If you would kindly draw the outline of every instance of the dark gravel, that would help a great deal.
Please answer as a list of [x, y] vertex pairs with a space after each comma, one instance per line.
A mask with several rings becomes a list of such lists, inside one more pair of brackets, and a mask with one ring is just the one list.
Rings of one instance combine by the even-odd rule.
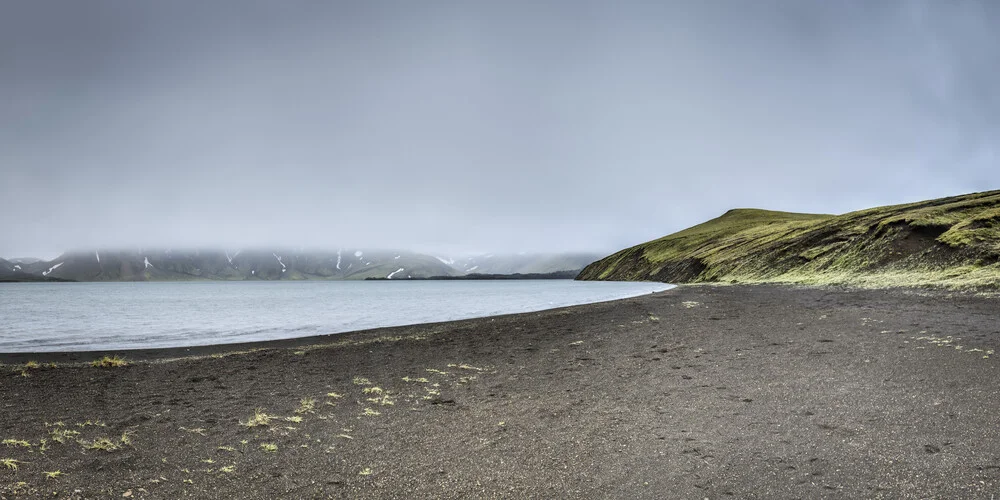
[[[0, 498], [233, 498], [422, 497], [815, 498], [820, 497], [989, 498], [1000, 492], [1000, 422], [997, 357], [987, 354], [1000, 345], [1000, 300], [944, 292], [870, 291], [766, 286], [686, 287], [639, 298], [528, 314], [362, 332], [276, 344], [126, 353], [133, 365], [103, 370], [69, 363], [92, 355], [0, 355], [8, 363], [57, 361], [56, 368], [5, 366], [0, 374], [0, 439], [26, 440], [30, 446], [0, 445], [0, 459], [16, 459], [16, 472], [0, 464]], [[245, 427], [255, 408], [275, 417], [268, 425]], [[117, 450], [85, 449], [100, 438], [108, 438]], [[261, 351], [221, 356], [224, 352], [264, 347]], [[301, 408], [304, 397], [316, 400], [312, 409]], [[202, 357], [164, 360], [194, 353]]]

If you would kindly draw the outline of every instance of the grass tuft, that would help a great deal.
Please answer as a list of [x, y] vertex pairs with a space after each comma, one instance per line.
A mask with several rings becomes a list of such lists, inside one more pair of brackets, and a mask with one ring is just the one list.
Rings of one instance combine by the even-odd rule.
[[61, 422], [59, 422], [57, 427], [53, 428], [50, 432], [50, 438], [57, 443], [64, 444], [66, 441], [71, 440], [80, 434], [78, 431], [70, 430], [63, 427]]
[[117, 355], [111, 356], [106, 355], [100, 359], [96, 360], [91, 363], [91, 367], [104, 368], [115, 368], [128, 366], [129, 364], [124, 358]]
[[306, 414], [315, 413], [316, 399], [309, 397], [305, 397], [300, 400], [300, 404], [299, 408], [295, 410], [295, 413], [302, 414]]
[[97, 438], [89, 442], [85, 441], [79, 442], [84, 449], [111, 452], [115, 451], [119, 449], [119, 445], [110, 439], [108, 438]]
[[254, 415], [245, 422], [240, 421], [240, 424], [248, 428], [263, 426], [269, 426], [271, 421], [274, 417], [271, 416], [264, 412], [260, 409], [256, 409]]

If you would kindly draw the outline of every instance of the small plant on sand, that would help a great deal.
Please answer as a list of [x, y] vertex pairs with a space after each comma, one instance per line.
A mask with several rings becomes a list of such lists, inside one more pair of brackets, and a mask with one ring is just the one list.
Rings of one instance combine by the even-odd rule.
[[36, 361], [29, 361], [25, 363], [24, 367], [27, 369], [37, 369], [41, 368], [41, 364]]
[[328, 394], [327, 392], [327, 397], [329, 397], [335, 399], [339, 399], [343, 397], [343, 395], [336, 392], [329, 392]]
[[[53, 428], [50, 432], [50, 436], [53, 441], [63, 444], [67, 441], [81, 434], [77, 431], [66, 429], [60, 425], [61, 426]], [[61, 424], [61, 422], [56, 424], [57, 425]]]
[[56, 470], [58, 471], [47, 472], [43, 472], [44, 476], [48, 479], [57, 479], [62, 476], [64, 475], [64, 473], [60, 471]]
[[381, 388], [376, 386], [377, 387], [366, 387], [363, 389], [363, 393], [366, 394], [381, 394], [385, 391]]
[[457, 368], [465, 370], [482, 371], [485, 369], [481, 368], [462, 363], [463, 364], [448, 364], [447, 366], [451, 368]]
[[371, 385], [371, 381], [367, 378], [358, 376], [355, 376], [352, 381], [355, 385]]
[[123, 432], [119, 440], [121, 444], [126, 445], [132, 445], [132, 436], [134, 435], [134, 431], [128, 430]]
[[315, 409], [316, 401], [314, 398], [307, 397], [300, 399], [300, 404], [299, 408], [295, 410], [295, 413], [302, 414], [315, 413]]
[[261, 426], [266, 426], [270, 425], [270, 422], [273, 417], [265, 413], [260, 409], [256, 409], [254, 415], [249, 419], [245, 422], [239, 422], [244, 426], [249, 428]]
[[277, 451], [278, 447], [276, 444], [272, 443], [263, 443], [259, 446], [266, 452], [272, 453]]
[[381, 415], [381, 413], [373, 409], [369, 408], [364, 408], [363, 414], [366, 416], [377, 416]]
[[289, 422], [296, 423], [301, 423], [304, 419], [300, 416], [288, 416], [290, 417], [285, 417], [284, 420]]
[[81, 423], [77, 423], [75, 424], [76, 426], [81, 428], [89, 426], [93, 426], [106, 427], [105, 423], [99, 420], [94, 421], [88, 420], [86, 421]]
[[426, 377], [413, 378], [406, 376], [401, 379], [405, 382], [425, 383], [429, 383], [429, 381]]
[[219, 467], [219, 471], [223, 473], [233, 473], [235, 470], [235, 465], [231, 465], [227, 466]]
[[368, 476], [372, 474], [372, 470], [371, 469], [366, 467], [362, 470], [359, 473], [360, 476]]
[[8, 439], [3, 439], [2, 444], [8, 447], [23, 447], [30, 448], [31, 446], [30, 442], [24, 440]]
[[390, 406], [395, 404], [395, 400], [387, 393], [380, 396], [370, 398], [366, 398], [368, 402], [375, 403], [379, 404], [383, 406]]
[[92, 367], [103, 368], [112, 368], [128, 366], [129, 363], [123, 358], [117, 355], [113, 356], [106, 356], [94, 361], [91, 364]]
[[23, 463], [23, 462], [10, 458], [4, 458], [0, 460], [0, 465], [10, 470], [17, 471], [19, 467], [19, 464]]
[[108, 438], [97, 438], [90, 442], [82, 441], [80, 443], [85, 449], [92, 450], [99, 450], [109, 452], [115, 451], [119, 449], [119, 446], [115, 442]]

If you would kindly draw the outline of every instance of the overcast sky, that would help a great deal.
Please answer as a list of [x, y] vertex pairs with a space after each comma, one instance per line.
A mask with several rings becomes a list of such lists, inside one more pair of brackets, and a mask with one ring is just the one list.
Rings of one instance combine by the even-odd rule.
[[389, 247], [446, 252], [553, 251], [611, 251], [664, 235], [739, 207], [832, 213], [1000, 187], [996, 153], [1000, 115], [1000, 2], [922, 1], [560, 1], [204, 1], [0, 0], [0, 256], [54, 256], [68, 248], [223, 246]]

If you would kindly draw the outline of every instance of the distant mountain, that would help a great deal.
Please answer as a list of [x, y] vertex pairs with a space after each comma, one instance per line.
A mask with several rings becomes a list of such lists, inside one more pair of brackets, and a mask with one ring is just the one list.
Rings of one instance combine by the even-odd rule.
[[7, 273], [21, 272], [20, 278], [31, 277], [49, 280], [98, 281], [173, 281], [196, 280], [328, 280], [399, 279], [460, 276], [471, 273], [485, 274], [544, 273], [578, 270], [596, 259], [597, 255], [565, 254], [467, 257], [457, 260], [404, 251], [368, 250], [351, 248], [332, 251], [256, 250], [236, 251], [200, 250], [142, 250], [112, 251], [104, 250], [68, 252], [50, 261], [38, 261], [24, 264], [4, 261], [0, 264]]
[[12, 277], [17, 274], [24, 274], [22, 269], [22, 265], [18, 263], [8, 260], [0, 259], [0, 278], [7, 278]]
[[328, 252], [303, 252], [276, 249], [246, 251], [178, 250], [96, 251], [66, 253], [52, 260], [23, 266], [25, 271], [35, 275], [80, 281], [161, 281], [184, 280], [259, 280], [364, 279], [370, 277], [392, 278], [421, 277], [456, 274], [455, 270], [430, 256], [407, 252], [373, 251], [350, 249]]
[[21, 263], [15, 261], [0, 259], [0, 282], [23, 281], [66, 281], [53, 278], [44, 277], [39, 275], [29, 273], [24, 271]]
[[454, 258], [436, 257], [442, 262], [451, 266], [462, 274], [483, 274], [487, 275], [506, 274], [544, 274], [568, 271], [576, 271], [601, 258], [603, 254], [589, 253], [578, 253], [526, 254], [489, 254]]
[[42, 261], [43, 259], [36, 258], [30, 257], [18, 257], [16, 258], [7, 258], [8, 261], [14, 264], [31, 264]]

